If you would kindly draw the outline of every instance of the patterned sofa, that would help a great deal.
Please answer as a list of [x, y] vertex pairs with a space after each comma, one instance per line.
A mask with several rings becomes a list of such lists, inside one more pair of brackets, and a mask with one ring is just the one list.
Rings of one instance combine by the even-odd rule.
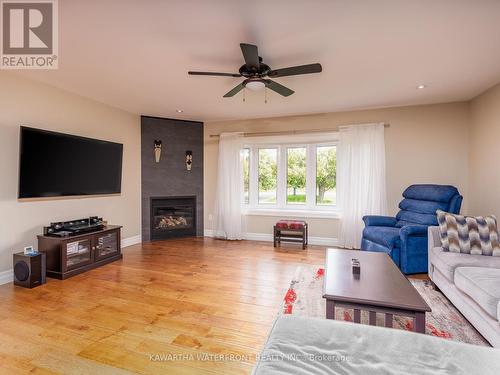
[[432, 281], [466, 318], [489, 342], [493, 347], [500, 347], [500, 256], [472, 255], [446, 251], [442, 249], [439, 227], [428, 227], [429, 276]]
[[436, 212], [438, 209], [452, 213], [459, 214], [462, 201], [462, 197], [456, 187], [445, 185], [419, 184], [408, 187], [403, 193], [403, 199], [399, 204], [400, 210], [396, 217], [380, 216], [367, 216], [363, 218], [365, 225], [362, 238], [361, 250], [383, 252], [388, 253], [404, 274], [427, 273], [428, 260], [427, 247], [427, 226], [437, 224]]

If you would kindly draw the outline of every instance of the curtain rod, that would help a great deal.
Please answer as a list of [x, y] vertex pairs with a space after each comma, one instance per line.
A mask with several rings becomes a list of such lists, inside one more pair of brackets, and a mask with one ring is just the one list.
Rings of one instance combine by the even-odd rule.
[[[337, 132], [343, 126], [339, 126], [339, 128], [333, 129], [319, 129], [297, 130], [284, 131], [266, 132], [257, 132], [243, 133], [243, 137], [256, 137], [265, 136], [288, 135], [295, 135], [315, 133]], [[212, 134], [208, 137], [213, 138], [219, 138], [221, 134]], [[390, 124], [386, 123], [385, 122], [384, 127], [390, 127]]]

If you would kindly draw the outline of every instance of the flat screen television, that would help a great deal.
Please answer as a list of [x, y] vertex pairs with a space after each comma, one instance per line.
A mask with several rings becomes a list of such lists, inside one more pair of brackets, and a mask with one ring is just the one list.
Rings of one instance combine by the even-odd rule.
[[121, 193], [122, 160], [123, 150], [123, 144], [25, 127], [20, 128], [20, 154], [18, 199], [30, 198], [112, 194]]

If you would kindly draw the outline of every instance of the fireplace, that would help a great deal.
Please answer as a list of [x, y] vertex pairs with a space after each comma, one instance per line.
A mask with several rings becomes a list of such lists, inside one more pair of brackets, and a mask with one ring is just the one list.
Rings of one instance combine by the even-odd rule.
[[161, 240], [175, 237], [196, 236], [196, 196], [184, 196], [182, 197], [155, 197], [151, 198], [151, 230], [150, 235], [151, 240]]

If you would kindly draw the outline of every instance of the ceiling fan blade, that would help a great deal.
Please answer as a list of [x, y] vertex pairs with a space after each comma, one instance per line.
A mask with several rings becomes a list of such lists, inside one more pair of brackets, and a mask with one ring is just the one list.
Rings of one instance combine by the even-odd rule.
[[189, 71], [188, 74], [191, 75], [195, 75], [214, 76], [220, 76], [237, 77], [241, 77], [241, 74], [235, 73], [228, 73], [210, 72], [205, 72]]
[[250, 69], [258, 70], [259, 66], [260, 66], [257, 46], [249, 44], [244, 43], [240, 43], [240, 47], [242, 51], [246, 65], [247, 68]]
[[270, 80], [266, 80], [265, 83], [268, 88], [276, 92], [281, 95], [286, 97], [291, 95], [295, 92], [294, 91], [274, 81]]
[[243, 83], [241, 83], [235, 87], [223, 96], [224, 97], [231, 97], [235, 95], [243, 89], [244, 87]]
[[273, 70], [269, 71], [267, 75], [270, 77], [280, 77], [305, 74], [318, 73], [322, 71], [322, 67], [320, 63], [310, 64], [304, 65], [285, 68]]

